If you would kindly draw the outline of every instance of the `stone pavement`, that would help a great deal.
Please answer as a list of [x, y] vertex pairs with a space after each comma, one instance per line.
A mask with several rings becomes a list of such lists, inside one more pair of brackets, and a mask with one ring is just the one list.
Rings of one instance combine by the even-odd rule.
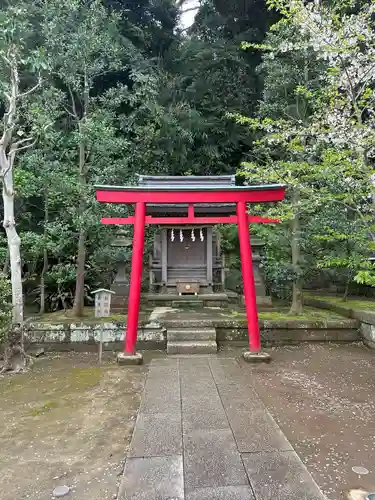
[[251, 385], [249, 375], [237, 364], [236, 359], [213, 357], [202, 358], [176, 358], [151, 361], [150, 367], [130, 448], [119, 490], [118, 499], [123, 500], [321, 500], [325, 498], [307, 470]]

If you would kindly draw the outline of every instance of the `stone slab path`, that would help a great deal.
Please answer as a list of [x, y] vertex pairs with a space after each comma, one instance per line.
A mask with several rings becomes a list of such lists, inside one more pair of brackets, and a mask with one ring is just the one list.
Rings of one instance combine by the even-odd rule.
[[118, 496], [120, 500], [320, 500], [325, 498], [287, 439], [274, 420], [250, 383], [248, 374], [244, 372], [234, 359], [226, 358], [180, 358], [152, 361], [150, 367], [132, 439], [130, 451], [126, 462]]

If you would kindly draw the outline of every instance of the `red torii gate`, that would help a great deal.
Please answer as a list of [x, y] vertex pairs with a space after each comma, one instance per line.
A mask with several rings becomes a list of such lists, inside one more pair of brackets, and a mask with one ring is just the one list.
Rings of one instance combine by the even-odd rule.
[[[124, 218], [102, 218], [101, 223], [118, 225], [127, 224], [134, 224], [132, 263], [128, 307], [128, 316], [124, 355], [130, 359], [136, 355], [136, 347], [140, 306], [141, 284], [143, 264], [145, 225], [153, 225], [174, 224], [179, 225], [190, 224], [238, 224], [243, 283], [246, 310], [247, 316], [250, 354], [258, 354], [261, 348], [255, 285], [253, 270], [252, 253], [250, 240], [249, 223], [276, 223], [280, 220], [248, 215], [247, 210], [247, 203], [279, 202], [285, 198], [285, 186], [279, 185], [252, 186], [206, 187], [203, 191], [193, 187], [170, 186], [166, 188], [154, 187], [103, 186], [96, 186], [96, 200], [103, 203], [130, 204], [135, 204], [135, 215]], [[236, 215], [223, 217], [196, 217], [194, 211], [194, 204], [202, 203], [216, 204], [225, 203], [236, 204]], [[188, 204], [188, 217], [154, 217], [146, 215], [146, 203], [155, 204]]]

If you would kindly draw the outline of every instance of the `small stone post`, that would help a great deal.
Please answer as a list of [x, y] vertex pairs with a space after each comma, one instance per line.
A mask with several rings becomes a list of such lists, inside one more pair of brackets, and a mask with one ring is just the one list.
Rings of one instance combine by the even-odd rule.
[[[95, 318], [109, 317], [111, 309], [111, 297], [114, 292], [106, 289], [98, 289], [93, 292], [95, 299]], [[99, 354], [99, 365], [102, 361], [103, 343], [103, 326], [100, 322], [100, 331]]]

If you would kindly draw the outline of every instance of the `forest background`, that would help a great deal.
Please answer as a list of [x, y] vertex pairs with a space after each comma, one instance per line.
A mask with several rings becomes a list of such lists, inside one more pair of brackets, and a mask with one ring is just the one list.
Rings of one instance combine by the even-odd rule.
[[[254, 212], [281, 217], [280, 225], [255, 229], [265, 244], [264, 269], [268, 287], [274, 296], [290, 302], [293, 314], [301, 313], [303, 288], [336, 284], [345, 296], [349, 291], [368, 293], [375, 284], [373, 260], [375, 226], [373, 212], [375, 61], [374, 2], [364, 1], [203, 0], [195, 2], [179, 0], [37, 0], [30, 2], [16, 0], [0, 2], [0, 93], [2, 124], [0, 147], [1, 212], [4, 220], [0, 240], [0, 322], [22, 323], [26, 308], [43, 312], [73, 307], [74, 314], [80, 317], [95, 288], [110, 286], [118, 262], [130, 262], [131, 247], [113, 247], [114, 229], [100, 225], [101, 215], [124, 215], [124, 208], [99, 206], [95, 201], [94, 184], [134, 184], [137, 173], [180, 175], [236, 174], [238, 184], [278, 182], [288, 184], [286, 202], [275, 207], [253, 207]], [[236, 227], [221, 228], [233, 270], [239, 267]]]

